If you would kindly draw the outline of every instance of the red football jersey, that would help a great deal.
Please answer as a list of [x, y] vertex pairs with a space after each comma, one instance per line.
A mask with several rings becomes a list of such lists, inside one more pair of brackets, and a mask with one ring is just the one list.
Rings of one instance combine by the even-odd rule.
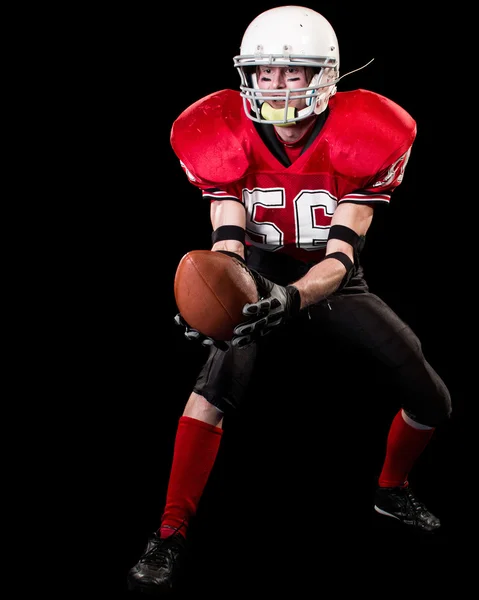
[[288, 254], [307, 262], [321, 260], [324, 254], [332, 217], [339, 202], [373, 203], [389, 203], [391, 193], [401, 182], [416, 134], [416, 123], [406, 111], [392, 101], [376, 93], [361, 89], [349, 92], [339, 92], [330, 99], [328, 116], [321, 130], [313, 142], [294, 163], [286, 168], [268, 149], [251, 121], [244, 112], [242, 100], [238, 91], [223, 90], [200, 99], [183, 112], [172, 125], [171, 145], [191, 183], [201, 189], [204, 197], [210, 201], [229, 199], [240, 201], [246, 209], [246, 242], [266, 250]]

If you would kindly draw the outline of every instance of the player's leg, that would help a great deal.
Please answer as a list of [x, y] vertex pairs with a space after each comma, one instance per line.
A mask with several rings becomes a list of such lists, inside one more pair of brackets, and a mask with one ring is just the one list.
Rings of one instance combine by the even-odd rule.
[[408, 475], [429, 442], [436, 427], [450, 416], [451, 401], [448, 389], [424, 356], [420, 342], [412, 330], [378, 297], [369, 293], [335, 295], [330, 300], [331, 311], [322, 312], [337, 335], [342, 335], [364, 352], [365, 350], [387, 367], [391, 382], [401, 393], [403, 399], [402, 406], [392, 421], [387, 439], [385, 458], [379, 478], [375, 509], [381, 514], [386, 514], [425, 531], [433, 531], [440, 526], [440, 521], [415, 498], [409, 486]]
[[225, 352], [213, 347], [205, 364], [201, 371], [178, 424], [166, 500], [159, 527], [149, 538], [145, 551], [128, 575], [129, 589], [154, 593], [169, 592], [174, 588], [182, 569], [186, 551], [186, 539], [189, 522], [195, 515], [218, 453], [223, 432], [222, 426], [225, 411], [238, 405], [241, 401], [254, 368], [257, 350], [253, 344], [247, 349], [229, 349]]

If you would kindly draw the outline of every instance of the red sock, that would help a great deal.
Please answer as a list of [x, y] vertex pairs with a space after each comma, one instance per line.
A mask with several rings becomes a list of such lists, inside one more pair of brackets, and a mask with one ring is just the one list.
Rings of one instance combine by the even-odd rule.
[[385, 459], [379, 479], [378, 483], [380, 487], [403, 487], [409, 484], [407, 480], [410, 471], [418, 458], [428, 443], [435, 429], [417, 429], [406, 423], [402, 415], [402, 409], [396, 415], [393, 420], [388, 434]]
[[223, 432], [222, 429], [193, 418], [182, 416], [179, 421], [175, 442], [172, 466], [169, 480], [165, 507], [162, 517], [159, 532], [161, 538], [167, 537], [180, 527], [179, 532], [185, 536], [190, 518], [196, 514], [197, 506], [215, 462]]

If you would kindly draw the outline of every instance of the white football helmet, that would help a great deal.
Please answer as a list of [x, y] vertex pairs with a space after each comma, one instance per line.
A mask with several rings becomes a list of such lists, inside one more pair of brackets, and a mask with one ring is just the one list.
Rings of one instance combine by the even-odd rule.
[[[300, 6], [283, 6], [264, 11], [250, 23], [243, 36], [240, 49], [240, 54], [234, 57], [234, 65], [238, 70], [241, 80], [240, 90], [246, 115], [253, 121], [278, 125], [289, 125], [306, 118], [313, 114], [320, 114], [326, 109], [330, 97], [336, 93], [336, 83], [339, 78], [339, 51], [337, 37], [330, 23], [320, 14], [308, 8]], [[259, 90], [256, 77], [256, 66], [265, 65], [276, 67], [289, 66], [312, 67], [315, 71], [308, 87], [291, 90], [274, 90], [274, 96], [268, 96], [266, 90]], [[290, 96], [293, 91], [296, 98], [306, 98], [308, 106], [299, 111], [289, 105]], [[278, 94], [284, 95], [285, 108], [274, 109], [264, 100], [273, 99], [278, 100]]]

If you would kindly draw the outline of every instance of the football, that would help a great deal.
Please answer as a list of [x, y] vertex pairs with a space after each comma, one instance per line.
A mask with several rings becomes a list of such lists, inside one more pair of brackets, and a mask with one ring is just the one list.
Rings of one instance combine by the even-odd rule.
[[238, 260], [228, 255], [219, 252], [207, 250], [193, 250], [184, 255], [177, 266], [174, 281], [174, 295], [179, 312], [188, 325], [203, 334], [216, 340], [227, 341], [231, 340], [234, 328], [245, 319], [242, 310], [245, 304], [258, 301], [258, 293], [254, 279], [245, 266]]

